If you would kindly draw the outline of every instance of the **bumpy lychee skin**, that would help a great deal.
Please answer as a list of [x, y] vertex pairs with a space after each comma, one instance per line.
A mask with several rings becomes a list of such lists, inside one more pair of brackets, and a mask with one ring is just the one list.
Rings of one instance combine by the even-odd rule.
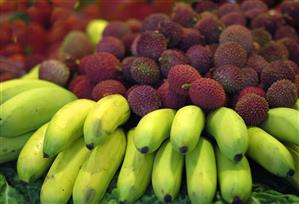
[[267, 113], [269, 109], [269, 106], [265, 98], [257, 95], [255, 94], [248, 94], [244, 96], [237, 102], [235, 109], [240, 116], [241, 116], [247, 125], [258, 125], [262, 123], [267, 117]]
[[288, 51], [288, 50], [284, 44], [280, 42], [277, 42], [271, 41], [262, 48], [261, 47], [260, 54], [269, 62], [271, 62], [277, 60], [281, 60], [288, 59], [289, 54]]
[[189, 95], [188, 94], [188, 89], [189, 89], [192, 82], [200, 78], [202, 78], [201, 77], [197, 70], [193, 67], [189, 65], [176, 65], [169, 71], [168, 76], [169, 88], [178, 94], [185, 96]]
[[284, 24], [284, 22], [283, 17], [279, 14], [274, 14], [274, 15], [267, 12], [268, 13], [263, 13], [253, 18], [251, 22], [251, 27], [254, 28], [263, 28], [273, 35], [278, 27]]
[[255, 54], [251, 54], [248, 58], [246, 65], [247, 66], [253, 68], [260, 76], [260, 74], [265, 67], [269, 64], [262, 56]]
[[245, 49], [243, 49], [243, 47], [237, 43], [233, 42], [228, 43], [222, 44], [221, 43], [217, 49], [214, 56], [214, 64], [218, 67], [223, 65], [230, 64], [240, 67], [243, 67], [245, 64], [247, 60], [247, 55]]
[[199, 31], [195, 29], [191, 28], [183, 28], [183, 31], [180, 42], [179, 42], [178, 46], [181, 50], [186, 51], [192, 46], [195, 45], [199, 44], [201, 45], [205, 45], [206, 43], [204, 35]]
[[61, 62], [57, 60], [47, 60], [43, 62], [42, 62], [39, 69], [39, 78], [42, 79], [49, 81], [50, 81], [59, 85], [64, 86], [67, 82], [70, 76], [70, 72], [68, 67], [64, 64]]
[[136, 56], [148, 57], [154, 59], [154, 60], [158, 59], [162, 52], [166, 50], [167, 48], [167, 41], [165, 37], [161, 33], [153, 31], [148, 31], [142, 33], [135, 38], [133, 42], [131, 50], [133, 55]]
[[292, 39], [296, 41], [298, 41], [299, 39], [299, 37], [296, 31], [293, 27], [286, 25], [279, 27], [276, 31], [274, 37], [274, 39], [279, 40], [279, 39], [288, 38]]
[[244, 67], [246, 68], [242, 68], [242, 79], [243, 85], [244, 87], [251, 86], [257, 86], [259, 83], [259, 77], [257, 73], [253, 68], [249, 67]]
[[161, 70], [162, 74], [166, 79], [169, 71], [173, 66], [181, 64], [188, 64], [188, 59], [184, 53], [178, 50], [172, 49], [167, 49], [169, 50], [165, 50], [161, 55], [159, 59], [160, 70]]
[[250, 53], [253, 47], [253, 40], [252, 36], [251, 31], [246, 28], [246, 27], [239, 25], [231, 25], [224, 29], [220, 36], [219, 42], [222, 44], [230, 42], [235, 42], [239, 44], [245, 49], [247, 53]]
[[280, 60], [278, 60], [271, 63], [262, 70], [260, 78], [261, 82], [266, 89], [269, 87], [276, 81], [284, 79], [287, 79], [293, 82], [294, 82], [295, 78], [295, 73], [292, 67], [290, 67], [288, 63], [286, 61]]
[[130, 32], [130, 28], [126, 23], [119, 21], [112, 21], [106, 26], [103, 32], [103, 36], [111, 36], [116, 37], [120, 39], [121, 38], [126, 34]]
[[[71, 85], [70, 89], [78, 98], [82, 98], [91, 99], [92, 97], [91, 95], [93, 87], [92, 83], [86, 78], [88, 77], [82, 76], [81, 79], [77, 79], [77, 81], [72, 83], [72, 87]], [[75, 77], [74, 81], [76, 79]]]
[[219, 83], [215, 80], [207, 78], [201, 78], [192, 82], [189, 91], [189, 97], [190, 97], [193, 104], [197, 105], [207, 111], [211, 110], [224, 106], [226, 98], [225, 92], [223, 88], [220, 83]]
[[145, 18], [142, 24], [142, 26], [141, 30], [144, 31], [154, 31], [158, 30], [159, 26], [160, 23], [162, 22], [170, 19], [166, 14], [160, 13], [155, 13], [150, 15]]
[[241, 10], [238, 4], [232, 3], [225, 3], [223, 4], [219, 7], [218, 12], [217, 12], [220, 17], [221, 17], [227, 14], [234, 12], [241, 12]]
[[186, 54], [191, 65], [196, 68], [199, 72], [200, 74], [204, 74], [208, 72], [208, 71], [213, 65], [213, 57], [212, 53], [209, 48], [205, 47], [201, 45], [195, 45], [188, 49], [188, 50]]
[[272, 40], [272, 37], [270, 33], [264, 29], [262, 28], [256, 28], [258, 29], [254, 29], [251, 31], [252, 33], [254, 43], [258, 43], [259, 46], [262, 47], [264, 46]]
[[122, 83], [116, 80], [106, 80], [100, 82], [93, 88], [92, 93], [92, 98], [96, 101], [97, 101], [103, 97], [109, 95], [115, 94], [119, 94], [124, 95], [126, 91], [126, 89]]
[[129, 57], [127, 57], [123, 59], [121, 63], [122, 71], [124, 78], [128, 83], [133, 83], [134, 80], [133, 80], [130, 72], [131, 66], [133, 62], [137, 57], [131, 56]]
[[250, 19], [251, 19], [256, 16], [257, 16], [262, 13], [266, 12], [268, 10], [268, 6], [262, 1], [258, 0], [249, 0], [251, 1], [246, 1], [242, 2], [241, 6], [240, 7], [246, 16], [247, 17]]
[[211, 1], [198, 1], [194, 7], [194, 9], [197, 13], [201, 14], [200, 13], [207, 11], [213, 11], [217, 9], [218, 5], [215, 3]]
[[103, 52], [99, 52], [88, 56], [84, 64], [84, 68], [86, 75], [93, 83], [97, 83], [103, 80], [112, 79], [114, 79], [117, 75], [121, 67], [121, 65], [118, 59], [113, 55], [109, 53]]
[[282, 40], [281, 41], [287, 49], [289, 54], [289, 59], [295, 62], [299, 65], [299, 41], [295, 41], [295, 40], [288, 38], [286, 38]]
[[156, 90], [150, 86], [146, 85], [138, 85], [131, 89], [129, 93], [128, 94], [128, 99], [127, 97], [130, 106], [132, 110], [136, 115], [143, 116], [150, 112], [155, 110], [161, 107], [161, 101], [159, 96], [158, 95]]
[[170, 47], [175, 47], [180, 41], [182, 37], [183, 33], [183, 28], [177, 23], [170, 20], [165, 20], [159, 24], [158, 30], [167, 38], [169, 48]]
[[127, 56], [130, 56], [131, 54], [131, 49], [133, 42], [138, 35], [138, 33], [128, 33], [122, 37], [121, 40], [125, 48], [125, 52]]
[[223, 65], [225, 66], [218, 67], [213, 73], [213, 78], [221, 84], [226, 92], [232, 94], [233, 94], [239, 91], [243, 88], [243, 77], [241, 69], [236, 66], [232, 65]]
[[220, 21], [226, 26], [235, 25], [240, 25], [245, 26], [246, 24], [246, 19], [244, 15], [240, 12], [233, 12], [229, 13], [221, 17]]
[[262, 97], [266, 98], [266, 94], [264, 90], [262, 88], [256, 87], [245, 87], [245, 88], [241, 90], [237, 96], [237, 101], [238, 101], [244, 96], [248, 94], [255, 94]]
[[176, 3], [174, 7], [171, 15], [171, 19], [175, 22], [176, 22], [185, 27], [191, 27], [196, 23], [197, 19], [197, 15], [196, 13], [189, 4], [183, 3]]
[[104, 36], [98, 44], [97, 44], [96, 48], [96, 52], [106, 52], [110, 53], [114, 55], [118, 58], [120, 59], [124, 57], [125, 52], [125, 48], [123, 43], [122, 42], [122, 41], [115, 37], [109, 36], [105, 37]]
[[167, 108], [178, 109], [184, 106], [186, 102], [186, 97], [178, 94], [173, 91], [169, 89], [169, 84], [167, 80], [158, 88], [157, 92], [161, 99], [162, 105], [163, 108]]
[[132, 79], [134, 79], [137, 83], [144, 84], [154, 84], [159, 80], [160, 76], [160, 71], [158, 66], [155, 61], [150, 58], [144, 57], [137, 57], [132, 63], [131, 65], [130, 72]]
[[275, 82], [274, 82], [268, 89], [266, 94], [268, 102], [271, 107], [290, 107], [296, 103], [297, 99], [297, 92], [295, 84], [293, 83], [289, 80], [280, 80]]

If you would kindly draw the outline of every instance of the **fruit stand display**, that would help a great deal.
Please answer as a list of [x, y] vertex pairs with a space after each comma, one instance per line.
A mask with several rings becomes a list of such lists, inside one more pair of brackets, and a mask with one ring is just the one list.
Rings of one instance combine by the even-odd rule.
[[21, 0], [0, 2], [0, 9], [6, 15], [1, 15], [0, 26], [0, 203], [40, 203], [45, 204], [82, 203], [207, 203], [294, 204], [299, 203], [299, 60], [299, 1], [273, 1], [251, 0], [234, 2], [201, 0], [187, 1], [91, 1]]

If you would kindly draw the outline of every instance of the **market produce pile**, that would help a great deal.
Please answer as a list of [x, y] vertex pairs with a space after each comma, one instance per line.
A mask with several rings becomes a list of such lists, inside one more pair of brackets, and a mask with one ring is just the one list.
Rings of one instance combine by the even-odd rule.
[[192, 203], [210, 203], [214, 200], [218, 186], [222, 201], [235, 204], [248, 201], [252, 193], [253, 179], [251, 163], [257, 164], [275, 176], [283, 178], [299, 192], [299, 70], [298, 66], [299, 52], [298, 21], [299, 1], [285, 1], [275, 11], [260, 0], [252, 0], [240, 4], [226, 3], [219, 5], [209, 1], [200, 1], [196, 4], [176, 3], [170, 16], [160, 13], [151, 14], [141, 22], [135, 19], [124, 22], [112, 21], [104, 27], [105, 22], [99, 21], [90, 25], [87, 34], [81, 31], [72, 31], [65, 38], [61, 46], [62, 59], [47, 59], [20, 79], [10, 80], [1, 83], [0, 122], [1, 140], [6, 144], [0, 155], [0, 163], [17, 160], [18, 178], [29, 184], [44, 177], [40, 195], [40, 203], [67, 203], [71, 197], [74, 203], [99, 203], [103, 198], [113, 178], [117, 177], [116, 191], [118, 203], [134, 203], [144, 194], [150, 183], [157, 198], [162, 202], [174, 202], [182, 186], [186, 184], [188, 197]]

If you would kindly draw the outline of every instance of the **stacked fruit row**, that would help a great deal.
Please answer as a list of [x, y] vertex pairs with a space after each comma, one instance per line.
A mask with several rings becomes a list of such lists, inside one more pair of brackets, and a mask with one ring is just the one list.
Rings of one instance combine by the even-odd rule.
[[250, 158], [275, 175], [286, 178], [299, 190], [299, 100], [294, 108], [274, 108], [269, 110], [267, 118], [260, 127], [247, 127], [244, 121], [234, 110], [224, 107], [219, 108], [211, 112], [206, 116], [199, 107], [192, 105], [183, 107], [177, 111], [173, 109], [159, 109], [146, 114], [135, 127], [131, 128], [127, 135], [121, 126], [127, 122], [130, 116], [130, 108], [127, 100], [122, 95], [113, 95], [107, 96], [96, 102], [86, 99], [78, 99], [70, 92], [49, 82], [38, 80], [19, 80], [3, 82], [1, 92], [1, 120], [0, 124], [1, 140], [7, 144], [3, 146], [1, 154], [1, 163], [18, 157], [17, 168], [19, 179], [29, 183], [41, 177], [48, 171], [43, 184], [40, 197], [42, 203], [66, 203], [72, 195], [74, 203], [96, 203], [102, 199], [112, 179], [121, 165], [117, 183], [120, 203], [134, 203], [145, 191], [151, 181], [155, 193], [158, 199], [165, 202], [171, 202], [178, 194], [183, 176], [183, 168], [185, 163], [188, 193], [190, 200], [194, 203], [210, 203], [214, 198], [217, 186], [217, 175], [221, 195], [228, 202], [236, 202], [245, 201], [251, 195], [252, 181], [251, 170], [246, 156]]

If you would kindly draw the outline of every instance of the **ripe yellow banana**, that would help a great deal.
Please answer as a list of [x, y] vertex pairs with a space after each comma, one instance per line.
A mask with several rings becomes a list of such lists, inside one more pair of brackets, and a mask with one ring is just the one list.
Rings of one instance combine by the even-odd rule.
[[103, 197], [112, 179], [121, 163], [122, 162], [126, 147], [126, 138], [124, 133], [122, 129], [118, 129], [112, 133], [104, 142], [93, 149], [89, 157], [83, 165], [78, 175], [74, 185], [73, 192], [73, 200], [74, 204], [92, 204], [99, 203]]
[[103, 98], [98, 101], [93, 109], [89, 113], [86, 118], [84, 125], [84, 137], [87, 148], [92, 149], [97, 145], [101, 144], [106, 138], [109, 135], [117, 129], [117, 128], [128, 120], [130, 116], [130, 110], [129, 105], [126, 99], [122, 96], [118, 94], [110, 95]]
[[298, 145], [299, 145], [299, 111], [289, 108], [284, 108], [280, 107], [282, 108], [274, 108], [269, 110], [267, 119], [264, 122], [261, 127], [267, 132], [278, 139], [282, 141], [292, 143]]
[[181, 185], [183, 165], [184, 161], [184, 156], [178, 152], [173, 149], [171, 144], [169, 140], [166, 140], [163, 144], [159, 149], [155, 157], [154, 161], [152, 177], [152, 184], [155, 194], [160, 201], [169, 203], [173, 201], [177, 195], [179, 191]]
[[171, 125], [175, 115], [175, 110], [171, 109], [160, 109], [151, 112], [145, 115], [139, 122], [135, 130], [134, 137], [134, 143], [137, 149], [142, 153], [151, 153], [158, 149], [164, 140], [170, 136]]
[[286, 177], [293, 176], [295, 167], [294, 166], [294, 162], [292, 157], [290, 153], [284, 145], [275, 138], [263, 130], [257, 127], [250, 127], [248, 129], [249, 145], [247, 155], [267, 170], [275, 175], [282, 177]]
[[216, 192], [217, 182], [217, 178], [216, 161], [214, 152], [213, 147], [209, 141], [201, 136], [197, 145], [193, 151], [186, 155], [186, 161], [185, 159], [186, 164], [187, 184], [188, 195], [190, 199], [193, 204], [208, 204], [212, 203], [214, 197]]
[[208, 115], [207, 122], [207, 132], [215, 138], [221, 152], [228, 158], [233, 161], [240, 161], [247, 150], [248, 146], [248, 137], [247, 128], [242, 118], [234, 110], [225, 107], [221, 107], [212, 112]]
[[68, 147], [68, 145], [78, 138], [83, 135], [83, 126], [87, 115], [91, 109], [95, 106], [96, 102], [86, 99], [80, 99], [71, 102], [62, 107], [53, 117], [50, 121], [45, 136], [44, 144], [43, 149], [44, 155], [50, 157], [56, 155], [63, 150]]
[[294, 145], [290, 144], [287, 144], [287, 148], [291, 154], [294, 160], [295, 166], [295, 174], [291, 177], [289, 179], [290, 183], [293, 185], [295, 189], [297, 189], [298, 192], [299, 190], [299, 146]]
[[127, 138], [127, 147], [125, 157], [118, 178], [117, 182], [117, 186], [119, 197], [119, 203], [133, 203], [142, 196], [150, 182], [152, 172], [154, 157], [154, 153], [148, 154], [143, 154], [138, 151], [134, 145], [133, 140], [134, 131], [133, 129], [129, 131]]
[[250, 167], [247, 159], [245, 156], [238, 162], [232, 161], [225, 156], [222, 152], [221, 153], [217, 147], [216, 150], [216, 155], [218, 174], [218, 178], [221, 194], [224, 200], [229, 203], [242, 203], [246, 201], [250, 196], [252, 189], [252, 180]]
[[293, 107], [292, 108], [297, 110], [298, 112], [299, 110], [299, 99], [297, 99], [297, 101]]
[[58, 155], [54, 161], [45, 179], [41, 189], [40, 198], [41, 204], [62, 204], [67, 203], [72, 194], [73, 187], [77, 176], [80, 169], [83, 163], [88, 157], [90, 155], [90, 151], [86, 148], [83, 137], [79, 138], [72, 143], [69, 148], [66, 149], [60, 153]]
[[24, 80], [37, 79], [39, 78], [39, 66], [41, 65], [37, 64], [39, 65], [34, 66], [27, 74], [23, 75], [20, 79]]
[[17, 170], [19, 178], [23, 181], [29, 183], [34, 181], [40, 177], [42, 176], [52, 163], [53, 159], [45, 158], [43, 158], [43, 145], [45, 132], [48, 125], [49, 124], [46, 124], [41, 127], [35, 132], [34, 133], [26, 143], [21, 151], [17, 161]]
[[31, 132], [15, 137], [10, 137], [12, 138], [6, 137], [0, 137], [0, 164], [17, 159], [20, 152], [22, 148], [27, 141], [32, 135], [35, 132]]
[[59, 87], [59, 86], [53, 83], [47, 81], [35, 79], [25, 80], [17, 79], [13, 79], [15, 80], [11, 80], [4, 82], [0, 83], [0, 104], [2, 104], [10, 99], [15, 96], [25, 91], [38, 88], [47, 87]]
[[170, 139], [172, 146], [175, 150], [181, 153], [186, 154], [190, 152], [194, 149], [197, 144], [205, 124], [205, 119], [204, 112], [198, 107], [193, 105], [189, 105], [182, 108], [177, 111], [173, 120], [172, 127], [171, 125]]
[[76, 96], [68, 90], [61, 88], [43, 87], [45, 88], [38, 88], [26, 91], [21, 93], [14, 97], [10, 99], [0, 106], [0, 118], [1, 116], [0, 124], [0, 128], [1, 136], [6, 137], [11, 137], [23, 134], [38, 128], [45, 123], [49, 121], [54, 114], [65, 104], [76, 99]]

